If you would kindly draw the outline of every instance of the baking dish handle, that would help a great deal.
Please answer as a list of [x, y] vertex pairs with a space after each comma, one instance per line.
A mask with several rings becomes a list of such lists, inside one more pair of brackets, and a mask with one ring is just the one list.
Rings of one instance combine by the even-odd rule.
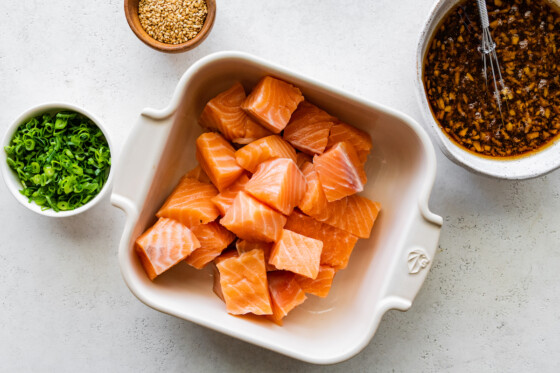
[[440, 233], [442, 225], [442, 218], [439, 216], [430, 212], [426, 204], [418, 209], [413, 218], [408, 238], [403, 246], [404, 250], [399, 255], [397, 259], [396, 272], [398, 275], [394, 276], [387, 289], [385, 300], [387, 309], [396, 309], [404, 311], [408, 310], [419, 291], [431, 267], [438, 245]]
[[110, 202], [115, 206], [122, 209], [129, 215], [137, 215], [147, 193], [163, 151], [169, 131], [173, 121], [173, 111], [168, 108], [160, 111], [152, 109], [144, 109], [142, 113], [126, 141], [116, 165], [114, 183]]

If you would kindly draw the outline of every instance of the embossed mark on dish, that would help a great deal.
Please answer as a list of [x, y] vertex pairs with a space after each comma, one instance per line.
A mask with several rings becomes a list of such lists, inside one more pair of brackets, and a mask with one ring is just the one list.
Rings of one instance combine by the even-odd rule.
[[426, 268], [430, 262], [430, 260], [427, 253], [422, 249], [417, 248], [409, 252], [407, 257], [408, 263], [408, 269], [410, 274], [415, 274], [419, 273], [422, 269]]

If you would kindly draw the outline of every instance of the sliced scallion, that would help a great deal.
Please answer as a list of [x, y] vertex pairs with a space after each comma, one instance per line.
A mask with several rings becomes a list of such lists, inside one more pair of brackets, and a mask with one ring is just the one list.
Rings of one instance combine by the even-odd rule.
[[51, 208], [56, 211], [64, 211], [76, 209], [94, 198], [105, 185], [111, 165], [111, 156], [108, 143], [101, 130], [88, 118], [76, 112], [65, 111], [54, 114], [45, 114], [32, 118], [20, 126], [14, 135], [9, 145], [4, 148], [7, 155], [7, 164], [17, 175], [22, 185], [21, 193], [44, 210]]

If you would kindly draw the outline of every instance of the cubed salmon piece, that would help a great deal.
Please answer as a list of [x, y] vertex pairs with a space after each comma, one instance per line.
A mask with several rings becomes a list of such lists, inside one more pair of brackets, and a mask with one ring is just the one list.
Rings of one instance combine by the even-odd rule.
[[371, 137], [368, 133], [350, 125], [338, 121], [336, 124], [331, 127], [327, 146], [330, 147], [335, 145], [340, 142], [349, 142], [355, 149], [359, 159], [362, 164], [366, 162], [368, 156], [372, 148], [372, 141]]
[[194, 169], [191, 170], [184, 176], [193, 179], [195, 179], [203, 183], [211, 183], [211, 181], [204, 171], [200, 166], [201, 165], [197, 165]]
[[327, 210], [327, 199], [318, 175], [312, 163], [305, 162], [301, 168], [301, 170], [306, 180], [306, 191], [303, 197], [298, 204], [299, 209], [306, 214], [313, 217], [323, 217]]
[[160, 209], [156, 214], [157, 217], [163, 217], [173, 219], [178, 221], [190, 228], [201, 224], [205, 224], [215, 220], [219, 215], [219, 211], [211, 200], [211, 198], [216, 196], [218, 192], [214, 186], [210, 184], [199, 182], [198, 180], [187, 177], [183, 177]]
[[283, 324], [283, 318], [292, 310], [297, 306], [303, 303], [307, 297], [295, 278], [296, 275], [290, 272], [282, 271], [268, 272], [268, 283], [270, 294], [273, 314], [267, 317], [280, 326]]
[[264, 137], [249, 144], [236, 151], [235, 156], [237, 163], [251, 173], [255, 172], [259, 164], [265, 161], [276, 158], [288, 158], [296, 161], [296, 153], [292, 146], [281, 138], [280, 136], [274, 135], [272, 136]]
[[246, 127], [245, 136], [242, 138], [233, 139], [232, 141], [238, 144], [248, 144], [261, 138], [269, 136], [273, 134], [272, 132], [252, 120], [248, 120], [246, 123]]
[[219, 256], [215, 258], [213, 262], [217, 265], [218, 264], [222, 261], [233, 257], [237, 257], [239, 256], [237, 250], [235, 249], [226, 249], [228, 250], [224, 250]]
[[214, 259], [212, 263], [213, 279], [213, 291], [221, 300], [225, 302], [221, 286], [220, 273], [216, 265], [227, 259], [232, 258], [236, 258], [239, 256], [236, 249], [225, 249], [219, 256]]
[[252, 250], [241, 255], [220, 261], [217, 265], [220, 275], [220, 281], [222, 293], [226, 304], [226, 308], [228, 313], [237, 315], [251, 313], [258, 315], [271, 315], [272, 311], [266, 271], [263, 252], [260, 250]]
[[331, 202], [327, 204], [327, 213], [322, 215], [326, 217], [320, 221], [353, 234], [361, 238], [369, 238], [373, 226], [376, 220], [381, 207], [380, 202], [374, 202], [364, 197], [357, 195], [352, 195], [337, 201]]
[[320, 265], [321, 254], [323, 246], [323, 242], [294, 232], [289, 230], [284, 229], [280, 238], [274, 245], [270, 256], [269, 263], [282, 270], [287, 270], [305, 277], [316, 279]]
[[298, 167], [301, 169], [306, 162], [312, 163], [312, 157], [309, 155], [301, 152], [297, 152], [296, 157], [296, 161], [295, 161]]
[[359, 160], [357, 155], [352, 145], [345, 142], [338, 143], [321, 155], [315, 155], [313, 162], [328, 201], [331, 202], [362, 191], [367, 180], [367, 178], [362, 164]]
[[241, 190], [237, 195], [231, 207], [227, 210], [225, 215], [220, 221], [221, 224], [240, 238], [250, 241], [254, 241], [271, 242], [276, 241], [280, 238], [284, 224], [286, 223], [286, 217], [280, 213], [260, 202]]
[[221, 216], [224, 216], [227, 210], [232, 205], [234, 200], [238, 193], [238, 192], [243, 191], [245, 186], [248, 182], [249, 178], [246, 174], [242, 174], [233, 184], [226, 188], [216, 196], [211, 199], [212, 201], [220, 211]]
[[284, 158], [279, 158], [267, 161], [260, 164], [255, 173], [245, 186], [245, 191], [260, 201], [272, 207], [286, 215], [290, 214], [304, 196], [306, 189], [306, 180], [304, 176], [293, 160]]
[[235, 238], [234, 234], [216, 222], [209, 222], [211, 223], [195, 226], [192, 231], [199, 241], [201, 246], [195, 250], [186, 258], [186, 262], [190, 265], [198, 269], [202, 269], [204, 267], [210, 262], [220, 255], [220, 254]]
[[323, 247], [321, 255], [321, 265], [331, 266], [337, 270], [344, 269], [347, 265], [354, 247], [358, 239], [358, 237], [348, 232], [318, 221], [295, 210], [288, 218], [284, 229], [293, 231], [305, 236], [319, 240], [323, 242]]
[[157, 222], [137, 239], [135, 243], [135, 250], [149, 278], [153, 280], [159, 275], [166, 271], [184, 259], [195, 250], [201, 246], [198, 240], [188, 227], [174, 220], [166, 218], [160, 218]]
[[[261, 137], [267, 136], [273, 134], [252, 120], [241, 107], [241, 105], [247, 97], [243, 87], [240, 83], [236, 83], [232, 87], [216, 96], [207, 103], [199, 119], [199, 123], [202, 127], [219, 131], [227, 139], [234, 142], [238, 142], [251, 141]], [[247, 135], [252, 136], [247, 139]]]
[[310, 155], [322, 154], [327, 146], [331, 127], [335, 124], [336, 119], [323, 110], [305, 100], [298, 107], [292, 116], [289, 123], [284, 130], [283, 137], [288, 142], [297, 149]]
[[295, 277], [298, 283], [304, 292], [308, 294], [312, 294], [323, 298], [327, 296], [330, 291], [335, 274], [335, 269], [331, 267], [327, 266], [321, 266], [318, 273], [317, 277], [314, 279], [298, 275]]
[[238, 254], [242, 254], [242, 253], [257, 249], [258, 250], [262, 250], [264, 255], [266, 267], [267, 271], [273, 271], [277, 269], [273, 264], [269, 264], [269, 260], [273, 245], [273, 243], [267, 242], [258, 242], [252, 241], [254, 242], [243, 240], [238, 240], [236, 243], [236, 247]]
[[223, 190], [237, 180], [244, 171], [242, 167], [238, 165], [235, 159], [235, 150], [227, 140], [217, 133], [210, 132], [200, 135], [196, 141], [196, 156], [202, 168], [219, 191]]
[[253, 90], [242, 104], [242, 108], [254, 119], [260, 124], [274, 133], [279, 133], [285, 128], [289, 121], [292, 114], [296, 109], [299, 104], [304, 98], [300, 90], [291, 84], [275, 78], [268, 76], [262, 79]]
[[225, 302], [221, 287], [219, 270], [218, 270], [216, 265], [215, 262], [212, 262], [211, 265], [213, 276], [213, 291], [221, 300]]

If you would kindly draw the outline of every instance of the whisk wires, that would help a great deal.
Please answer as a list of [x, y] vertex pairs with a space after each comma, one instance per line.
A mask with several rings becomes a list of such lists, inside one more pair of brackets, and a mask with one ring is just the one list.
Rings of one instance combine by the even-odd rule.
[[482, 36], [481, 45], [479, 49], [481, 53], [483, 62], [483, 73], [487, 87], [489, 78], [488, 73], [488, 67], [491, 71], [494, 90], [494, 94], [503, 124], [502, 103], [501, 92], [506, 92], [507, 89], [503, 80], [499, 63], [496, 51], [496, 45], [492, 38], [489, 27], [489, 24], [487, 8], [485, 0], [477, 0], [482, 26]]

